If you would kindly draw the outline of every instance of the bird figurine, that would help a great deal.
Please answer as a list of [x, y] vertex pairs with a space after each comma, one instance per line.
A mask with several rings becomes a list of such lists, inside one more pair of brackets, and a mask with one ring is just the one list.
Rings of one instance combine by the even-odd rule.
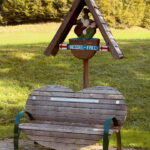
[[79, 38], [83, 40], [89, 40], [93, 37], [96, 32], [96, 23], [92, 20], [90, 19], [88, 14], [89, 14], [90, 11], [88, 10], [90, 9], [84, 8], [83, 13], [84, 11], [84, 14], [82, 18], [78, 20], [77, 20], [76, 24], [77, 24], [74, 30], [74, 31]]

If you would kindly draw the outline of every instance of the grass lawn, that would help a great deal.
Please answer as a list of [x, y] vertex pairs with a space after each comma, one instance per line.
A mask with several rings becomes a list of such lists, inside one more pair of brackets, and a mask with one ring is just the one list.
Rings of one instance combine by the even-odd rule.
[[[57, 30], [60, 24], [58, 23], [47, 23], [45, 24], [23, 25], [16, 26], [0, 27], [0, 139], [12, 137], [13, 133], [13, 123], [17, 113], [25, 108], [25, 103], [29, 93], [34, 89], [49, 84], [59, 84], [70, 87], [75, 91], [82, 89], [82, 61], [73, 57], [70, 51], [60, 51], [56, 57], [46, 57], [42, 54], [45, 49]], [[150, 30], [143, 29], [138, 27], [124, 30], [111, 29], [125, 56], [125, 59], [115, 61], [109, 52], [98, 52], [90, 61], [90, 86], [102, 85], [115, 87], [123, 94], [126, 99], [128, 113], [126, 122], [122, 131], [122, 142], [124, 147], [131, 147], [146, 148], [150, 149], [150, 75]], [[73, 30], [67, 37], [66, 42], [71, 37], [75, 37]], [[115, 138], [113, 136], [110, 145], [115, 146]], [[105, 43], [98, 31], [96, 37], [100, 37], [102, 43]]]

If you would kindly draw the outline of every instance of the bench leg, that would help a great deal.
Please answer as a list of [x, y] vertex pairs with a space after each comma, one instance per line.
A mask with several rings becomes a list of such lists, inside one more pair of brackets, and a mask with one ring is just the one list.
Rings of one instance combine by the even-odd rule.
[[18, 125], [15, 125], [14, 130], [14, 150], [18, 150], [19, 148], [19, 137], [20, 133], [19, 130]]
[[[111, 123], [112, 121], [114, 125], [114, 126], [118, 126], [118, 122], [116, 118], [114, 117], [108, 117], [108, 119], [107, 117], [104, 125], [104, 129], [103, 142], [103, 150], [108, 150], [109, 144], [109, 131]], [[117, 150], [121, 150], [121, 141], [120, 130], [117, 134]]]
[[22, 110], [21, 112], [19, 112], [16, 118], [14, 128], [14, 150], [18, 150], [19, 148], [19, 139], [20, 133], [19, 126], [20, 120], [22, 116], [24, 113]]
[[19, 112], [16, 118], [14, 128], [14, 150], [18, 150], [19, 148], [19, 138], [20, 134], [19, 125], [21, 118], [25, 112], [26, 113], [32, 121], [32, 119], [33, 119], [31, 115], [27, 112], [22, 111], [20, 112]]
[[121, 136], [120, 129], [118, 133], [116, 133], [117, 143], [117, 150], [122, 150], [121, 143]]

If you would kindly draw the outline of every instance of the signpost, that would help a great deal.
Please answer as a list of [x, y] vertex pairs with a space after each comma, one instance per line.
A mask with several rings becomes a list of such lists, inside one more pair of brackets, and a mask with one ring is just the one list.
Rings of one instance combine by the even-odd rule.
[[[70, 49], [73, 55], [78, 58], [83, 60], [83, 88], [87, 88], [89, 85], [89, 59], [93, 57], [97, 51], [110, 51], [114, 59], [120, 59], [124, 57], [124, 56], [113, 36], [99, 9], [94, 0], [75, 0], [72, 6], [72, 7], [67, 15], [64, 20], [53, 39], [49, 45], [46, 49], [44, 53], [47, 56], [51, 55], [55, 56], [58, 53], [59, 49], [64, 50]], [[74, 28], [74, 32], [75, 32], [78, 38], [69, 39], [69, 44], [67, 44], [63, 43], [66, 37], [74, 24], [75, 25], [77, 26]], [[93, 37], [96, 32], [97, 27], [100, 31], [104, 39], [106, 44], [105, 46], [101, 46], [100, 44], [100, 40], [98, 39], [94, 39]], [[82, 18], [78, 19], [78, 17], [83, 8], [83, 14]], [[90, 12], [94, 20], [92, 20], [88, 14], [89, 14]]]

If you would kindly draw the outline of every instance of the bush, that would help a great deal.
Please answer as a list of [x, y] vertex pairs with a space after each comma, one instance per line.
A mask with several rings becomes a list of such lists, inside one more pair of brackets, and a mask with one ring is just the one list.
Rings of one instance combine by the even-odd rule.
[[3, 16], [7, 21], [7, 23], [12, 24], [15, 22], [18, 23], [22, 23], [24, 19], [25, 21], [26, 19], [27, 14], [26, 10], [26, 6], [25, 1], [19, 0], [5, 0], [2, 5], [2, 12]]
[[[59, 20], [64, 17], [64, 16], [68, 11], [72, 4], [74, 0], [0, 0], [0, 24], [14, 24], [27, 23], [38, 22], [54, 20]], [[141, 26], [149, 28], [150, 24], [150, 0], [96, 0], [99, 7], [105, 19], [109, 26], [114, 27], [124, 28], [133, 26], [137, 26], [143, 25]]]
[[110, 26], [117, 26], [121, 24], [125, 26], [130, 27], [136, 25], [141, 25], [142, 21], [144, 17], [144, 15], [145, 5], [144, 0], [97, 0], [98, 6], [99, 4], [100, 9], [106, 20]]
[[147, 7], [146, 5], [145, 13], [142, 26], [146, 28], [150, 29], [150, 1], [148, 2], [147, 3]]
[[123, 8], [122, 15], [120, 15], [120, 18], [121, 24], [125, 24], [129, 27], [134, 26], [141, 25], [142, 21], [144, 17], [144, 15], [145, 5], [144, 0], [123, 0], [125, 1], [123, 5]]
[[3, 18], [0, 13], [0, 25], [4, 24], [3, 23]]
[[62, 14], [61, 9], [64, 5], [64, 2], [60, 0], [5, 0], [2, 5], [2, 9], [3, 19], [4, 17], [6, 21], [7, 19], [7, 24], [15, 24], [33, 22], [37, 22], [41, 21], [54, 20], [58, 18], [63, 17], [63, 12]]

